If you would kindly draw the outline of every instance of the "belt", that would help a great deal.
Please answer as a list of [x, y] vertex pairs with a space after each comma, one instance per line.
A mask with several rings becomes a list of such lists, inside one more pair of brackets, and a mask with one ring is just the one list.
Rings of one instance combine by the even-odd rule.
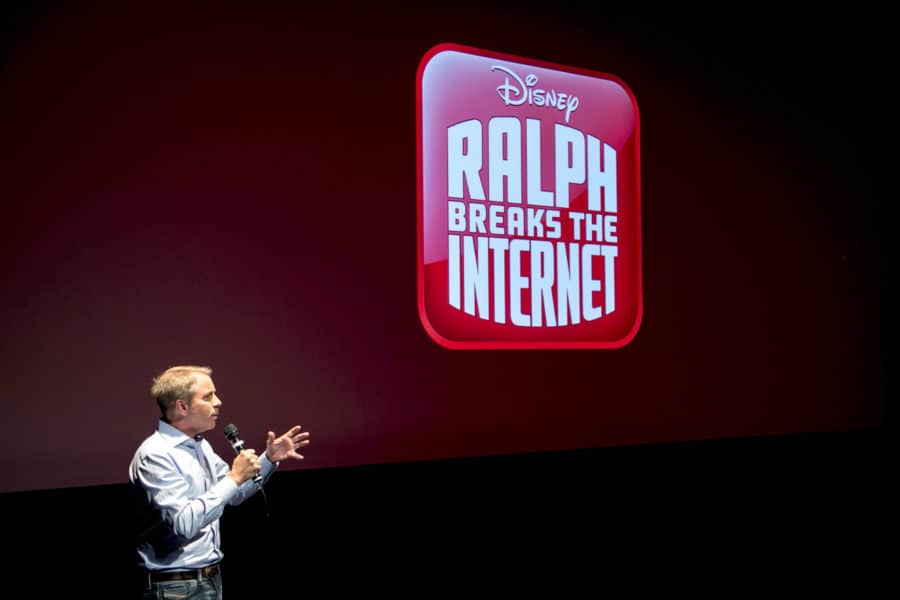
[[220, 568], [219, 562], [215, 564], [197, 569], [181, 571], [151, 571], [148, 573], [150, 582], [176, 581], [183, 580], [187, 580], [208, 579], [213, 577], [219, 572]]

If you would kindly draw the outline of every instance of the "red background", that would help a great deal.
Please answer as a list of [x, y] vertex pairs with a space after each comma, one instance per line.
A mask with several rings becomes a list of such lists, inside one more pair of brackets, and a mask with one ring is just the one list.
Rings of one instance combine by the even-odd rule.
[[[878, 36], [865, 35], [854, 17], [796, 21], [746, 16], [737, 24], [703, 28], [687, 18], [613, 17], [585, 7], [462, 2], [443, 8], [295, 7], [286, 3], [163, 7], [54, 3], [9, 12], [0, 71], [0, 176], [6, 246], [2, 255], [2, 376], [4, 383], [0, 492], [125, 482], [132, 451], [153, 428], [158, 413], [148, 393], [151, 377], [173, 363], [209, 364], [224, 403], [221, 421], [236, 423], [250, 446], [298, 422], [313, 433], [306, 468], [577, 448], [881, 427], [884, 421], [880, 302], [883, 276], [878, 208], [873, 181], [879, 126], [874, 83], [880, 77]], [[449, 41], [617, 75], [630, 85], [641, 111], [643, 320], [637, 336], [622, 350], [453, 352], [434, 344], [420, 325], [416, 304], [416, 68], [427, 49]], [[223, 456], [230, 450], [217, 431], [211, 439]]]

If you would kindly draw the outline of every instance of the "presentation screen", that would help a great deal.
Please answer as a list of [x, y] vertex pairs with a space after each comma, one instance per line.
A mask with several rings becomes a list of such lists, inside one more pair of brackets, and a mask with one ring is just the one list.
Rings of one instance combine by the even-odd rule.
[[282, 469], [307, 469], [872, 428], [883, 425], [883, 362], [880, 343], [881, 252], [873, 170], [877, 140], [869, 94], [879, 73], [867, 38], [848, 39], [852, 17], [818, 25], [752, 17], [711, 28], [686, 18], [611, 16], [592, 5], [463, 1], [423, 8], [277, 3], [160, 6], [125, 3], [49, 3], [8, 13], [0, 75], [0, 174], [4, 230], [0, 492], [125, 483], [132, 454], [161, 416], [149, 392], [153, 378], [171, 365], [209, 365], [222, 405], [218, 428], [205, 434], [223, 458], [232, 453], [221, 429], [233, 422], [249, 448], [264, 449], [266, 435], [299, 424], [312, 434], [305, 461]]

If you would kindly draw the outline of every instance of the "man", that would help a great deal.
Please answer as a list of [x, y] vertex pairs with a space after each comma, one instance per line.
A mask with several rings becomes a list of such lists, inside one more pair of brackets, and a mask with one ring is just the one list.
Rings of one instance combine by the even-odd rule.
[[[166, 370], [154, 380], [151, 392], [162, 413], [157, 430], [139, 446], [130, 465], [130, 479], [136, 492], [138, 525], [137, 555], [140, 564], [145, 598], [164, 597], [166, 592], [181, 598], [220, 599], [222, 586], [219, 564], [221, 560], [219, 520], [226, 504], [237, 505], [256, 493], [274, 472], [279, 462], [290, 458], [304, 460], [297, 450], [309, 444], [309, 434], [296, 425], [278, 438], [269, 430], [264, 455], [258, 456], [252, 448], [241, 451], [230, 466], [218, 456], [202, 435], [216, 426], [222, 401], [218, 398], [209, 367], [177, 366]], [[259, 484], [253, 480], [258, 474], [263, 479]]]

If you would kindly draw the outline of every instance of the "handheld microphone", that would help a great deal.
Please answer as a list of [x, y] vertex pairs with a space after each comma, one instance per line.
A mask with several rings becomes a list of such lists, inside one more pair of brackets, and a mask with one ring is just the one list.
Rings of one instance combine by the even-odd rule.
[[[237, 427], [233, 424], [228, 424], [224, 429], [224, 434], [231, 444], [234, 450], [236, 455], [241, 453], [244, 449], [244, 442], [239, 438]], [[253, 476], [253, 481], [258, 485], [262, 485], [262, 476], [258, 473]]]

